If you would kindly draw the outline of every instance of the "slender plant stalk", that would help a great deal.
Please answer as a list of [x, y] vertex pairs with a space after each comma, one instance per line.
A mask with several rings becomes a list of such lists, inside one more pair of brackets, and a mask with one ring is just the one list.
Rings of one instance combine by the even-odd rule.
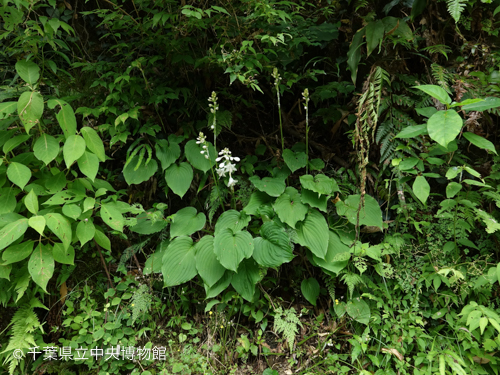
[[282, 118], [281, 109], [280, 96], [279, 85], [282, 78], [280, 76], [276, 67], [275, 69], [274, 67], [272, 75], [275, 80], [275, 83], [274, 83], [276, 91], [278, 104], [279, 114], [280, 131], [281, 139], [281, 144], [282, 146], [281, 153], [283, 156], [284, 148], [284, 140], [283, 133]]
[[308, 170], [309, 158], [308, 153], [309, 155], [308, 140], [308, 135], [310, 127], [309, 128], [308, 111], [308, 104], [310, 99], [309, 96], [309, 92], [307, 88], [303, 91], [304, 106], [306, 113], [306, 174], [308, 174]]

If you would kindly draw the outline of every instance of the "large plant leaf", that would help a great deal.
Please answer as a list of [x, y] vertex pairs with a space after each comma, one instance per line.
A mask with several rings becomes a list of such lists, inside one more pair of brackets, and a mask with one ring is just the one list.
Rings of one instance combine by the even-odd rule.
[[197, 275], [195, 255], [195, 248], [192, 239], [189, 237], [176, 237], [169, 245], [165, 251], [162, 261], [162, 272], [164, 280], [164, 285], [168, 287], [182, 284], [190, 280]]
[[225, 268], [236, 272], [240, 263], [243, 258], [249, 258], [252, 256], [254, 248], [254, 244], [252, 236], [246, 231], [239, 231], [235, 233], [229, 228], [224, 228], [215, 236], [214, 245], [214, 251], [218, 260]]
[[143, 212], [136, 217], [137, 221], [136, 225], [129, 228], [132, 231], [141, 234], [150, 234], [157, 233], [164, 229], [168, 225], [168, 221], [160, 217], [159, 220], [153, 220], [151, 212]]
[[195, 245], [196, 251], [196, 267], [199, 274], [207, 286], [211, 287], [220, 280], [226, 270], [217, 259], [214, 250], [214, 237], [210, 236], [205, 236]]
[[95, 232], [95, 227], [91, 219], [87, 219], [86, 221], [80, 221], [77, 226], [76, 231], [76, 235], [82, 247], [85, 243], [86, 243], [94, 238]]
[[39, 216], [35, 215], [31, 217], [30, 216], [28, 223], [29, 226], [34, 229], [42, 236], [46, 225], [46, 220], [44, 216]]
[[234, 274], [233, 272], [226, 270], [226, 271], [220, 280], [217, 281], [213, 286], [209, 287], [208, 285], [204, 285], [206, 293], [206, 299], [214, 298], [218, 295], [223, 291], [227, 289], [231, 282]]
[[301, 289], [302, 293], [306, 299], [308, 301], [314, 306], [316, 306], [316, 302], [320, 292], [320, 286], [318, 282], [315, 278], [310, 278], [302, 281], [301, 285]]
[[35, 157], [40, 160], [43, 161], [46, 165], [56, 158], [60, 150], [58, 141], [50, 135], [44, 133], [36, 141], [33, 149]]
[[203, 149], [201, 144], [197, 144], [195, 140], [191, 140], [185, 144], [185, 154], [187, 159], [191, 165], [195, 168], [204, 172], [210, 171], [211, 165], [215, 167], [216, 151], [213, 145], [209, 142], [207, 142], [208, 146], [208, 150], [210, 158], [208, 159], [200, 152], [204, 150]]
[[346, 307], [347, 314], [352, 318], [357, 321], [363, 324], [368, 325], [371, 315], [369, 305], [359, 297], [347, 302]]
[[[379, 227], [382, 231], [383, 227], [382, 212], [378, 203], [374, 198], [367, 194], [364, 195], [364, 205], [359, 213], [359, 225], [374, 226]], [[336, 203], [337, 213], [340, 215], [346, 216], [349, 221], [353, 224], [357, 224], [358, 211], [360, 206], [360, 195], [350, 195], [344, 202], [340, 201]]]
[[500, 107], [500, 98], [494, 97], [488, 97], [481, 101], [481, 102], [464, 105], [462, 108], [463, 110], [472, 111], [483, 111], [491, 109]]
[[219, 217], [215, 226], [215, 236], [222, 230], [227, 228], [231, 229], [234, 233], [241, 230], [247, 226], [250, 221], [251, 217], [245, 213], [233, 210], [226, 211]]
[[251, 195], [248, 203], [243, 209], [243, 211], [249, 215], [256, 215], [258, 210], [261, 206], [266, 204], [272, 201], [272, 199], [268, 194], [258, 191], [254, 191]]
[[125, 220], [122, 214], [115, 206], [111, 204], [103, 203], [101, 206], [100, 213], [102, 220], [113, 229], [118, 231], [123, 232], [123, 228], [124, 226]]
[[26, 231], [28, 227], [28, 219], [22, 218], [8, 224], [3, 227], [0, 231], [0, 250], [4, 249], [23, 235]]
[[3, 147], [3, 151], [6, 155], [7, 154], [13, 150], [18, 146], [23, 143], [31, 137], [31, 135], [20, 135], [9, 139], [4, 143]]
[[366, 31], [367, 53], [367, 57], [378, 47], [384, 36], [384, 31], [385, 27], [382, 20], [378, 20], [374, 21], [370, 21], [366, 27]]
[[53, 256], [55, 261], [59, 263], [71, 265], [74, 265], [75, 253], [74, 249], [71, 245], [66, 248], [65, 248], [63, 244], [59, 243], [54, 243], [53, 248]]
[[99, 166], [99, 160], [95, 154], [85, 151], [84, 153], [77, 161], [80, 171], [92, 181], [94, 181], [97, 175], [98, 170]]
[[206, 221], [206, 217], [204, 213], [197, 213], [197, 210], [193, 207], [186, 207], [176, 212], [174, 217], [170, 229], [170, 237], [173, 238], [179, 236], [185, 236], [190, 235], [202, 229], [205, 225]]
[[332, 231], [329, 231], [329, 240], [328, 245], [327, 252], [324, 259], [319, 258], [313, 255], [313, 259], [317, 265], [333, 273], [337, 274], [346, 267], [351, 256], [351, 252], [349, 246], [348, 246], [342, 242], [338, 234]]
[[19, 244], [13, 245], [4, 250], [2, 254], [3, 264], [5, 265], [18, 262], [28, 257], [33, 252], [34, 241], [28, 240], [29, 241], [24, 241]]
[[63, 154], [66, 166], [68, 168], [85, 153], [86, 146], [85, 140], [81, 136], [77, 135], [72, 135], [67, 138], [63, 147]]
[[31, 255], [28, 264], [28, 269], [31, 276], [34, 282], [40, 286], [46, 293], [47, 291], [46, 287], [48, 283], [54, 272], [54, 259], [52, 253], [52, 245], [44, 245], [40, 243], [35, 249]]
[[278, 178], [266, 177], [261, 180], [258, 176], [254, 176], [249, 178], [253, 185], [260, 191], [268, 194], [273, 197], [279, 197], [284, 191], [286, 186], [284, 178]]
[[179, 143], [171, 142], [170, 143], [164, 139], [162, 140], [158, 140], [156, 144], [155, 143], [156, 156], [160, 162], [163, 170], [165, 170], [179, 158], [181, 153], [181, 150], [178, 144]]
[[157, 171], [158, 167], [156, 160], [151, 159], [147, 165], [142, 161], [138, 168], [136, 164], [140, 161], [139, 156], [134, 156], [131, 161], [123, 170], [123, 174], [126, 181], [129, 185], [135, 184], [139, 184], [150, 179]]
[[184, 162], [179, 165], [173, 163], [165, 172], [165, 178], [167, 183], [169, 187], [174, 193], [182, 198], [190, 187], [193, 177], [193, 171], [191, 166], [188, 163]]
[[295, 152], [289, 149], [285, 149], [283, 153], [283, 158], [286, 164], [289, 168], [292, 173], [301, 168], [305, 167], [307, 163], [307, 155], [303, 152]]
[[430, 186], [425, 177], [421, 176], [417, 176], [413, 184], [413, 191], [416, 196], [421, 202], [425, 204], [428, 197], [430, 193]]
[[463, 123], [462, 119], [457, 112], [452, 109], [443, 111], [439, 111], [430, 117], [427, 124], [428, 133], [431, 138], [442, 146], [446, 148], [449, 143], [456, 139], [461, 130]]
[[47, 102], [49, 108], [54, 108], [58, 105], [61, 106], [61, 110], [55, 115], [66, 139], [72, 135], [76, 134], [76, 130], [77, 126], [76, 118], [74, 112], [72, 108], [69, 104], [62, 100], [58, 99], [52, 99]]
[[301, 199], [302, 203], [307, 204], [308, 204], [312, 207], [317, 208], [326, 213], [327, 212], [327, 208], [328, 196], [319, 194], [307, 189], [303, 188], [301, 191]]
[[254, 247], [253, 258], [261, 265], [265, 267], [277, 267], [292, 260], [294, 256], [289, 237], [282, 227], [272, 221], [263, 224], [260, 230], [261, 237], [254, 238]]
[[100, 161], [105, 162], [106, 158], [104, 145], [101, 138], [93, 128], [89, 127], [83, 127], [80, 131], [85, 141], [87, 148], [97, 156]]
[[327, 252], [329, 239], [328, 235], [329, 231], [327, 222], [321, 213], [317, 210], [311, 209], [307, 215], [304, 221], [297, 223], [297, 236], [299, 244], [310, 249], [313, 254], [322, 259], [324, 259]]
[[10, 188], [4, 188], [0, 189], [0, 214], [11, 213], [9, 212], [14, 212], [15, 209], [17, 204], [16, 196], [19, 192], [19, 189], [15, 188], [12, 188], [8, 187]]
[[32, 85], [36, 83], [41, 75], [39, 73], [40, 69], [35, 62], [22, 60], [16, 63], [15, 68], [20, 77], [27, 83]]
[[421, 86], [417, 86], [413, 87], [416, 88], [424, 92], [440, 101], [443, 104], [451, 104], [451, 99], [448, 94], [444, 89], [439, 86], [435, 85], [419, 85]]
[[485, 149], [491, 151], [496, 154], [497, 154], [496, 148], [495, 147], [493, 143], [482, 137], [471, 132], [464, 132], [463, 135], [467, 140], [479, 148]]
[[7, 176], [11, 182], [19, 186], [23, 190], [24, 188], [31, 178], [31, 171], [26, 165], [19, 163], [15, 162], [11, 162], [7, 169]]
[[19, 97], [17, 105], [18, 114], [24, 126], [27, 133], [29, 133], [30, 129], [36, 125], [39, 121], [43, 113], [44, 105], [43, 101], [43, 97], [37, 92], [25, 92]]
[[260, 279], [259, 268], [253, 259], [248, 259], [241, 262], [238, 269], [237, 273], [233, 275], [232, 279], [231, 284], [238, 293], [246, 300], [250, 302], [252, 301], [255, 291], [255, 287]]
[[301, 196], [295, 188], [291, 187], [287, 187], [282, 195], [278, 197], [273, 205], [273, 207], [281, 221], [288, 224], [293, 228], [295, 228], [296, 222], [304, 220], [309, 208], [301, 202]]
[[302, 187], [322, 195], [330, 195], [334, 192], [338, 192], [339, 190], [338, 186], [335, 180], [326, 176], [322, 174], [319, 174], [314, 176], [310, 175], [304, 175], [300, 177]]
[[39, 207], [37, 195], [35, 194], [34, 190], [31, 190], [26, 196], [24, 200], [24, 203], [27, 209], [32, 213], [36, 215], [38, 212]]
[[49, 228], [62, 242], [65, 249], [66, 249], [70, 246], [72, 238], [72, 232], [71, 225], [65, 217], [60, 214], [56, 213], [49, 213], [45, 215], [47, 225]]
[[358, 70], [358, 66], [361, 58], [361, 47], [363, 43], [363, 37], [365, 34], [365, 27], [356, 33], [353, 38], [347, 55], [348, 59], [347, 61], [348, 67], [351, 72], [351, 78], [354, 84], [356, 83], [357, 74]]

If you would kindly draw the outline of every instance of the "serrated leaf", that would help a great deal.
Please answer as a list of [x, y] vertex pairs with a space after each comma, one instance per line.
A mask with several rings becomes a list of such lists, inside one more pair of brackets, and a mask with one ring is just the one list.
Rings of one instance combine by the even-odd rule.
[[24, 188], [31, 178], [31, 171], [26, 165], [15, 162], [11, 162], [7, 169], [7, 176], [11, 182], [17, 185], [23, 190]]
[[170, 189], [177, 195], [182, 198], [190, 187], [193, 177], [193, 170], [189, 163], [184, 162], [178, 165], [173, 163], [165, 172], [165, 179]]
[[90, 220], [86, 220], [88, 221], [80, 221], [77, 226], [76, 231], [76, 235], [82, 247], [85, 243], [86, 243], [94, 238], [95, 232], [95, 227], [92, 221]]
[[210, 236], [204, 236], [195, 246], [196, 257], [195, 255], [196, 263], [196, 267], [199, 274], [207, 286], [211, 287], [220, 280], [223, 275], [224, 275], [225, 269], [217, 259], [214, 250], [214, 237]]
[[197, 144], [195, 140], [191, 140], [185, 144], [185, 154], [187, 159], [191, 165], [195, 168], [204, 172], [210, 171], [211, 165], [215, 167], [216, 151], [213, 145], [209, 142], [207, 142], [209, 155], [210, 159], [205, 158], [204, 154], [201, 154], [201, 151], [204, 151], [201, 144]]
[[467, 140], [479, 148], [485, 149], [491, 151], [496, 154], [497, 154], [494, 144], [486, 139], [474, 133], [470, 132], [464, 132], [463, 135]]
[[85, 151], [84, 153], [77, 161], [80, 171], [92, 181], [94, 181], [97, 175], [98, 170], [99, 166], [99, 160], [95, 154]]
[[301, 202], [301, 196], [295, 188], [291, 187], [287, 187], [282, 195], [278, 197], [273, 205], [273, 207], [282, 222], [286, 223], [293, 228], [295, 228], [297, 221], [303, 221], [308, 211], [308, 207]]
[[304, 175], [300, 177], [301, 186], [307, 189], [323, 195], [330, 195], [334, 192], [338, 192], [339, 190], [338, 186], [335, 180], [326, 176], [322, 174], [319, 174], [314, 176], [310, 175]]
[[303, 295], [306, 299], [308, 301], [314, 306], [316, 306], [316, 302], [320, 292], [320, 286], [318, 282], [315, 278], [310, 278], [302, 281], [301, 286], [301, 291]]
[[47, 165], [56, 158], [58, 154], [60, 149], [59, 144], [55, 138], [50, 135], [44, 133], [39, 137], [35, 143], [33, 150], [36, 158], [42, 161]]
[[266, 177], [261, 179], [257, 176], [249, 177], [249, 181], [260, 191], [268, 194], [273, 197], [279, 197], [284, 191], [286, 187], [284, 178], [278, 178]]
[[195, 255], [195, 248], [192, 239], [189, 237], [177, 237], [170, 243], [163, 256], [162, 272], [164, 280], [164, 285], [168, 287], [182, 284], [190, 280], [197, 275]]
[[284, 229], [274, 222], [272, 221], [263, 224], [260, 230], [261, 237], [254, 238], [254, 247], [253, 258], [261, 265], [265, 267], [278, 267], [285, 263], [287, 263], [294, 258], [293, 251], [288, 235], [284, 230]]
[[74, 265], [75, 253], [74, 249], [71, 245], [66, 248], [63, 244], [59, 243], [54, 243], [53, 248], [53, 254], [54, 260], [58, 262], [59, 263], [65, 264]]
[[41, 235], [42, 235], [46, 225], [46, 220], [44, 216], [33, 216], [29, 219], [28, 224], [29, 226], [34, 229]]
[[46, 293], [47, 291], [46, 287], [48, 283], [54, 272], [54, 259], [52, 253], [52, 246], [48, 245], [44, 245], [40, 243], [35, 249], [31, 255], [28, 264], [28, 269], [31, 276], [34, 282], [40, 286]]
[[100, 210], [101, 217], [105, 223], [113, 229], [118, 231], [123, 232], [123, 228], [124, 226], [125, 220], [122, 214], [114, 205], [103, 203]]
[[243, 212], [241, 212], [234, 210], [228, 210], [223, 213], [218, 219], [215, 228], [214, 234], [216, 235], [222, 230], [227, 228], [231, 229], [233, 233], [234, 233], [243, 229], [247, 226], [251, 218]]
[[40, 69], [38, 65], [31, 61], [20, 60], [15, 64], [15, 68], [20, 77], [27, 83], [32, 85], [36, 83], [40, 77], [39, 73]]
[[225, 268], [236, 272], [240, 263], [243, 258], [248, 258], [252, 256], [254, 248], [254, 244], [252, 236], [246, 231], [239, 231], [235, 233], [229, 228], [224, 228], [215, 236], [214, 245], [214, 251], [218, 260]]
[[202, 229], [205, 225], [206, 221], [206, 217], [204, 213], [197, 213], [197, 210], [193, 207], [185, 207], [177, 212], [173, 218], [172, 223], [170, 229], [170, 237], [173, 238], [179, 236], [188, 236]]
[[241, 262], [238, 269], [237, 273], [232, 276], [231, 284], [238, 293], [246, 300], [250, 302], [252, 301], [255, 291], [255, 287], [260, 279], [259, 270], [258, 266], [253, 259], [248, 259]]
[[412, 188], [415, 195], [421, 202], [425, 204], [428, 197], [430, 193], [430, 186], [425, 177], [421, 176], [417, 176], [413, 184]]
[[85, 153], [86, 146], [85, 140], [81, 136], [77, 135], [72, 135], [67, 138], [63, 147], [63, 155], [67, 168], [68, 168]]
[[89, 127], [83, 127], [80, 131], [85, 141], [87, 148], [92, 152], [98, 157], [100, 161], [105, 162], [106, 158], [104, 145], [101, 138], [93, 128]]
[[66, 218], [60, 214], [54, 213], [49, 213], [44, 215], [46, 220], [47, 226], [63, 243], [65, 249], [69, 248], [72, 238], [72, 231], [71, 226]]
[[319, 258], [324, 259], [327, 252], [329, 239], [328, 234], [328, 225], [323, 215], [318, 210], [311, 209], [307, 215], [304, 221], [297, 223], [297, 238], [299, 244], [308, 248], [315, 255]]
[[431, 138], [442, 146], [446, 148], [450, 142], [456, 139], [462, 128], [463, 124], [462, 118], [453, 109], [443, 111], [439, 111], [430, 117], [427, 124], [428, 133]]
[[303, 152], [295, 152], [289, 149], [285, 149], [283, 153], [283, 158], [286, 164], [289, 168], [292, 173], [293, 173], [297, 170], [306, 166], [307, 162], [307, 155]]

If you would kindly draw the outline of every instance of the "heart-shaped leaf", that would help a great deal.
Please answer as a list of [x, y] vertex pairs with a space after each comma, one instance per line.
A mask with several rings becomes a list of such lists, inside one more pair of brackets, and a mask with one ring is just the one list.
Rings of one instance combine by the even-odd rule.
[[165, 178], [168, 185], [173, 192], [182, 198], [190, 187], [193, 177], [193, 171], [191, 166], [188, 163], [184, 162], [179, 165], [173, 163], [165, 172]]
[[241, 230], [247, 226], [250, 221], [251, 217], [247, 215], [243, 212], [233, 210], [226, 211], [219, 217], [215, 226], [215, 230], [214, 234], [216, 235], [222, 230], [227, 228], [231, 229], [234, 233]]
[[427, 125], [428, 133], [431, 138], [442, 146], [446, 148], [450, 142], [456, 139], [462, 128], [463, 124], [462, 118], [454, 110], [450, 109], [451, 110], [439, 111], [437, 112], [429, 118]]
[[326, 195], [330, 195], [334, 192], [339, 191], [338, 185], [334, 179], [326, 176], [322, 174], [319, 174], [314, 176], [310, 175], [304, 175], [300, 177], [302, 187], [315, 192], [319, 194]]
[[329, 236], [328, 225], [323, 215], [318, 210], [311, 209], [307, 215], [304, 221], [297, 223], [297, 236], [299, 244], [308, 248], [315, 255], [319, 258], [324, 259], [327, 252]]
[[254, 247], [253, 258], [261, 265], [265, 267], [277, 267], [292, 260], [294, 256], [289, 237], [282, 227], [272, 221], [263, 224], [260, 230], [261, 237], [254, 238]]
[[177, 237], [168, 246], [163, 256], [162, 263], [162, 272], [164, 280], [164, 285], [168, 287], [182, 284], [190, 280], [197, 275], [195, 255], [195, 248], [192, 239], [189, 237]]
[[297, 222], [304, 220], [305, 217], [308, 211], [308, 207], [301, 202], [301, 196], [295, 188], [291, 187], [287, 187], [282, 195], [278, 197], [273, 205], [273, 207], [281, 221], [289, 225], [294, 229]]
[[173, 238], [179, 236], [187, 236], [192, 234], [202, 229], [206, 222], [206, 217], [204, 213], [197, 213], [197, 210], [193, 207], [185, 207], [177, 212], [174, 217], [170, 229], [170, 237]]
[[273, 197], [279, 197], [284, 191], [286, 186], [284, 178], [278, 178], [266, 177], [261, 180], [258, 176], [254, 176], [249, 178], [249, 179], [256, 188], [262, 192], [266, 193]]
[[217, 259], [214, 250], [214, 237], [210, 236], [205, 236], [195, 245], [196, 251], [196, 267], [199, 274], [207, 286], [211, 287], [220, 280], [223, 275], [224, 275], [225, 269]]
[[292, 173], [301, 168], [305, 167], [307, 163], [307, 155], [303, 152], [295, 152], [289, 149], [285, 149], [283, 153], [283, 158], [286, 164], [289, 168]]
[[238, 269], [237, 273], [233, 275], [232, 279], [231, 284], [238, 293], [246, 300], [250, 302], [252, 301], [255, 291], [255, 285], [259, 282], [260, 278], [259, 268], [253, 259], [248, 259], [241, 262]]
[[316, 302], [320, 292], [320, 286], [318, 282], [315, 278], [308, 278], [310, 279], [303, 280], [301, 284], [301, 289], [302, 293], [307, 300], [308, 301], [314, 306], [316, 306]]
[[254, 244], [252, 236], [246, 231], [239, 231], [235, 233], [229, 228], [226, 228], [219, 231], [219, 233], [215, 236], [214, 247], [214, 251], [218, 260], [225, 268], [236, 272], [242, 259], [251, 257], [254, 249]]

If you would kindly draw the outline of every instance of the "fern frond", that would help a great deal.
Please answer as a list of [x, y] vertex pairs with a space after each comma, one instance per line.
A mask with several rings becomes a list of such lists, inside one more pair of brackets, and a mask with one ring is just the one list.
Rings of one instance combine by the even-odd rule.
[[353, 293], [356, 286], [361, 285], [365, 285], [364, 281], [363, 280], [360, 275], [359, 275], [355, 273], [349, 272], [345, 274], [344, 274], [341, 279], [343, 281], [347, 284], [349, 290], [350, 296], [351, 300], [352, 299]]
[[448, 11], [450, 14], [454, 19], [457, 24], [458, 22], [467, 2], [467, 0], [447, 0], [447, 5]]
[[434, 63], [431, 66], [432, 74], [438, 85], [442, 87], [447, 93], [451, 95], [451, 92], [449, 87], [449, 83], [453, 81], [454, 76], [443, 67], [438, 64]]
[[144, 314], [150, 310], [152, 301], [152, 297], [150, 293], [148, 285], [142, 284], [136, 291], [133, 295], [131, 300], [132, 314], [132, 325], [136, 321], [140, 314]]
[[281, 306], [275, 309], [274, 324], [274, 330], [276, 334], [282, 333], [288, 345], [291, 352], [293, 349], [295, 338], [298, 332], [298, 326], [303, 327], [296, 313], [296, 311], [293, 307], [284, 311]]

